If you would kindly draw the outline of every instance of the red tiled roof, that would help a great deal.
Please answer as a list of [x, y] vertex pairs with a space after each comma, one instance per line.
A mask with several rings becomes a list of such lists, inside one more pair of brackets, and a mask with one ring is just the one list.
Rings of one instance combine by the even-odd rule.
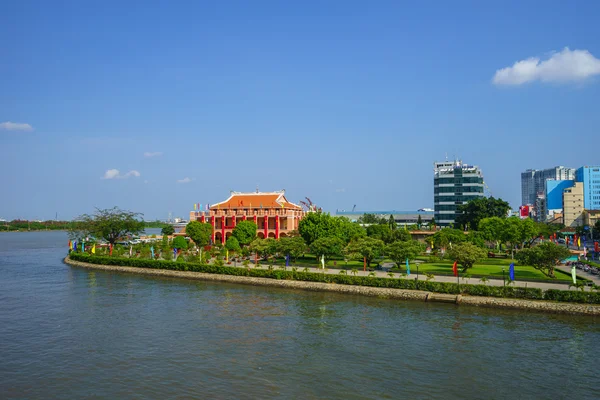
[[275, 208], [284, 208], [301, 210], [301, 207], [288, 201], [285, 197], [283, 193], [237, 193], [233, 192], [227, 200], [210, 206], [210, 210], [223, 209], [242, 209]]

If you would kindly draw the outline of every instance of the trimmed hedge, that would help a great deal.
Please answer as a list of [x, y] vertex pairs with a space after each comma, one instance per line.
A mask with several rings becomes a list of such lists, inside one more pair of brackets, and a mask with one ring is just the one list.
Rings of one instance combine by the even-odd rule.
[[114, 257], [92, 255], [72, 252], [70, 256], [71, 260], [103, 265], [108, 265], [196, 272], [277, 279], [328, 283], [414, 290], [420, 290], [439, 293], [454, 294], [463, 294], [475, 296], [482, 296], [536, 300], [546, 300], [594, 304], [600, 304], [600, 293], [557, 290], [553, 289], [544, 291], [538, 288], [531, 288], [476, 285], [414, 280], [318, 273], [283, 270], [270, 270], [224, 266], [186, 262]]

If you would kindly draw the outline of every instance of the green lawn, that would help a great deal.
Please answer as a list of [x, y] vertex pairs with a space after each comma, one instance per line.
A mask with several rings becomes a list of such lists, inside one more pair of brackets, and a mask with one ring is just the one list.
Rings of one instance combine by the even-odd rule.
[[[482, 276], [502, 279], [502, 269], [504, 266], [505, 272], [505, 277], [508, 278], [509, 265], [516, 260], [495, 258], [493, 259], [486, 259], [474, 265], [474, 267], [468, 270], [467, 274], [474, 276]], [[522, 280], [549, 281], [571, 281], [571, 275], [555, 269], [555, 280], [546, 276], [541, 272], [530, 266], [523, 266], [515, 265], [515, 280]], [[431, 273], [435, 275], [452, 275], [452, 262], [448, 261], [441, 261], [432, 263], [419, 263], [419, 274]], [[355, 269], [363, 270], [363, 261], [351, 260], [346, 263], [343, 259], [329, 260], [326, 265], [326, 268]], [[321, 267], [314, 256], [307, 255], [304, 257], [299, 257], [297, 262], [292, 262], [292, 265], [300, 267]], [[282, 258], [275, 260], [275, 265], [280, 265], [286, 261]], [[413, 274], [417, 272], [415, 263], [411, 263], [411, 271]], [[370, 269], [374, 269], [377, 265], [377, 262], [373, 262]], [[418, 257], [419, 260], [424, 261], [429, 257]], [[388, 258], [379, 262], [392, 262]], [[405, 272], [404, 265], [401, 272]], [[334, 268], [334, 260], [337, 264]], [[392, 271], [398, 271], [395, 267]]]

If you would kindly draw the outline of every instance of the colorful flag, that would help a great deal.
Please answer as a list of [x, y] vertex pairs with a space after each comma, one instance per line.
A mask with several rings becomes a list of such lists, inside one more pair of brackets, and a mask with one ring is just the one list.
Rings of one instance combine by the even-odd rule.
[[113, 250], [113, 245], [111, 244], [109, 244], [109, 256], [112, 256]]
[[577, 242], [577, 246], [580, 247], [581, 245], [581, 240], [578, 236]]
[[178, 254], [177, 249], [178, 248], [174, 248], [173, 250], [174, 254], [174, 259], [176, 262]]
[[281, 208], [284, 208], [284, 204], [283, 201], [281, 204]]
[[406, 265], [407, 275], [410, 275], [410, 267], [408, 258], [406, 258]]
[[132, 257], [132, 247], [130, 244], [130, 249], [129, 256]]
[[68, 243], [68, 248], [71, 249], [72, 247], [72, 242], [70, 239]]
[[229, 252], [227, 248], [226, 253], [226, 261], [229, 262]]
[[76, 251], [77, 249], [77, 241], [75, 241], [77, 240], [73, 241], [73, 250]]
[[595, 252], [600, 252], [600, 247], [599, 242], [595, 241], [597, 242], [594, 242], [594, 246]]
[[509, 277], [511, 281], [515, 281], [515, 276], [514, 263], [511, 263], [509, 267]]
[[288, 253], [286, 256], [286, 267], [289, 266], [290, 260], [290, 256]]
[[151, 256], [153, 260], [155, 257], [154, 250], [153, 246], [151, 246], [150, 250], [151, 252]]
[[321, 263], [323, 270], [325, 267], [325, 262], [324, 255], [322, 255], [321, 258]]
[[82, 252], [85, 252], [85, 242], [82, 242], [82, 247], [81, 245], [82, 248]]
[[576, 267], [573, 265], [571, 269], [572, 281], [573, 279], [573, 284], [576, 284]]
[[194, 210], [197, 210], [197, 205], [195, 202], [194, 206]]
[[95, 254], [96, 250], [95, 246], [95, 242], [92, 247], [91, 252], [93, 254]]
[[453, 264], [453, 268], [452, 266], [453, 271], [453, 275], [458, 277], [457, 261], [456, 260]]

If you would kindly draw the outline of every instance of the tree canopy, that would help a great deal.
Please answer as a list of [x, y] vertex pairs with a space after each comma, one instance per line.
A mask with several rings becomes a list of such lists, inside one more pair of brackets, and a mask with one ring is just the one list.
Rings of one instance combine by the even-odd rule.
[[382, 256], [384, 248], [384, 243], [382, 240], [369, 237], [364, 237], [353, 240], [349, 243], [345, 249], [346, 254], [348, 254], [351, 258], [360, 259], [365, 259], [368, 267], [371, 263], [376, 257]]
[[257, 226], [254, 222], [250, 221], [241, 221], [236, 224], [236, 226], [231, 234], [236, 238], [240, 245], [244, 246], [248, 245], [256, 238], [257, 232]]
[[227, 240], [225, 246], [225, 248], [231, 252], [236, 252], [241, 250], [241, 248], [238, 240], [234, 236], [230, 236]]
[[143, 220], [141, 220], [142, 214], [119, 209], [118, 207], [107, 209], [97, 209], [93, 215], [84, 214], [78, 217], [69, 232], [70, 237], [77, 237], [92, 236], [97, 239], [103, 239], [113, 245], [121, 238], [130, 235], [134, 235], [138, 234], [144, 230], [145, 225]]
[[173, 248], [179, 249], [182, 250], [187, 250], [188, 246], [188, 243], [183, 236], [178, 236], [174, 238], [172, 244]]
[[310, 252], [315, 255], [318, 259], [323, 255], [326, 261], [332, 257], [341, 255], [344, 244], [343, 240], [338, 237], [324, 237], [316, 240], [310, 245]]
[[208, 245], [210, 242], [212, 234], [212, 226], [208, 223], [204, 223], [197, 221], [190, 221], [186, 226], [186, 235], [192, 239], [192, 240], [197, 246], [202, 247]]
[[530, 265], [539, 270], [547, 276], [550, 277], [554, 277], [554, 269], [557, 264], [571, 255], [570, 251], [565, 247], [556, 244], [551, 242], [544, 242], [531, 248], [523, 249], [516, 254], [516, 257], [520, 264], [525, 265]]
[[462, 273], [466, 272], [468, 269], [473, 267], [474, 263], [483, 259], [487, 257], [487, 252], [486, 250], [471, 243], [463, 242], [464, 243], [453, 244], [451, 248], [449, 249], [448, 254], [451, 259], [457, 261], [458, 264], [462, 266]]
[[424, 244], [417, 241], [412, 240], [404, 242], [397, 241], [390, 244], [385, 247], [385, 253], [392, 259], [399, 269], [407, 260], [412, 261], [420, 254], [424, 251]]
[[309, 246], [318, 239], [335, 237], [341, 239], [344, 243], [348, 243], [352, 239], [365, 236], [365, 231], [359, 224], [353, 223], [348, 219], [344, 217], [333, 217], [327, 213], [308, 213], [305, 217], [300, 220], [298, 231], [302, 237]]
[[161, 235], [173, 235], [175, 231], [174, 227], [172, 225], [168, 224], [166, 225], [164, 225], [161, 230]]
[[510, 210], [510, 206], [509, 203], [501, 199], [497, 199], [493, 197], [478, 197], [464, 204], [457, 207], [457, 215], [455, 225], [461, 228], [466, 228], [472, 230], [478, 230], [479, 223], [482, 219], [490, 217], [496, 217], [505, 218]]
[[308, 249], [304, 240], [300, 237], [283, 237], [279, 239], [278, 246], [278, 253], [285, 255], [289, 254], [295, 261], [298, 257], [305, 253]]

